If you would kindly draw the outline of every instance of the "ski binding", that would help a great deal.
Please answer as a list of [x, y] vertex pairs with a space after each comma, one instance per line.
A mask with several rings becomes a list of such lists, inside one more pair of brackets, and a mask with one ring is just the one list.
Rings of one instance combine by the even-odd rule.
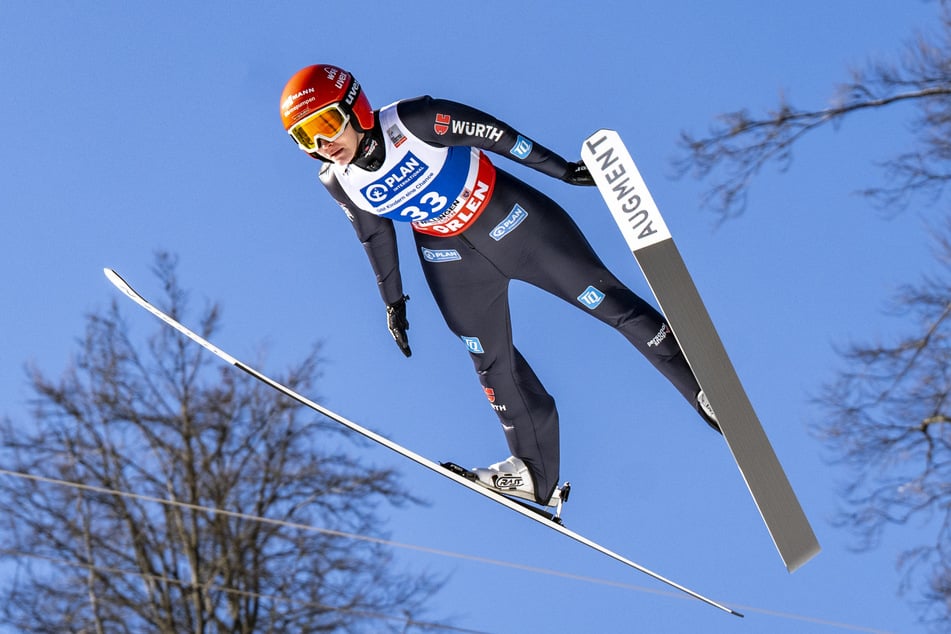
[[442, 462], [440, 466], [472, 482], [479, 484], [489, 491], [540, 515], [546, 519], [562, 526], [561, 514], [564, 502], [568, 500], [571, 486], [569, 482], [565, 482], [560, 488], [560, 494], [555, 505], [543, 507], [530, 503], [520, 498], [514, 497], [481, 484], [477, 475], [472, 471], [453, 462]]

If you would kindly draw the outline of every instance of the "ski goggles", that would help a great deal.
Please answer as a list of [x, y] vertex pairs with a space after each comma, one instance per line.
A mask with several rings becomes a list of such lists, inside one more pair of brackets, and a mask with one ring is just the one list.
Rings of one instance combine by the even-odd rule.
[[309, 152], [317, 150], [320, 140], [331, 142], [336, 140], [342, 135], [350, 120], [350, 116], [344, 112], [337, 102], [321, 109], [305, 118], [290, 128], [288, 132], [302, 150]]

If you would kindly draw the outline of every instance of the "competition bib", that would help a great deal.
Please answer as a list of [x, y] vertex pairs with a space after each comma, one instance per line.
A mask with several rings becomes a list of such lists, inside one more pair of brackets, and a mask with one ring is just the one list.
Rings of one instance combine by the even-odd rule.
[[399, 121], [395, 104], [380, 110], [380, 121], [384, 134], [386, 158], [380, 170], [370, 172], [354, 167], [332, 166], [338, 180], [350, 198], [363, 210], [396, 221], [411, 222], [416, 231], [433, 235], [448, 236], [459, 234], [475, 221], [490, 198], [495, 185], [495, 168], [480, 149], [460, 146], [442, 148], [430, 146], [407, 130]]

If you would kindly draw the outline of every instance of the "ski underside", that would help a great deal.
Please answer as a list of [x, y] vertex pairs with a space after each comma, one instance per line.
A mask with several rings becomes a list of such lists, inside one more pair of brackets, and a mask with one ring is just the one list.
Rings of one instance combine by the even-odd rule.
[[724, 437], [788, 571], [792, 572], [819, 553], [820, 546], [737, 375], [702, 300], [665, 223], [633, 160], [617, 133], [611, 130], [599, 130], [583, 142], [581, 155], [642, 271], [691, 369], [715, 412]]
[[564, 526], [557, 510], [551, 511], [497, 493], [475, 482], [470, 471], [452, 463], [436, 463], [322, 406], [245, 364], [201, 337], [146, 300], [113, 270], [107, 267], [104, 272], [109, 281], [137, 304], [173, 328], [225, 361], [301, 404], [321, 414], [363, 436], [483, 496], [617, 561], [707, 604], [735, 616], [742, 617], [740, 613], [658, 574]]

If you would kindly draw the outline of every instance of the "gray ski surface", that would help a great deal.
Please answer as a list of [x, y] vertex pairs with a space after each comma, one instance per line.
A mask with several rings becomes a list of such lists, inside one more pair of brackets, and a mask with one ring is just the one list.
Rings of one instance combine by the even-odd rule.
[[789, 572], [796, 570], [820, 551], [820, 546], [739, 379], [692, 279], [666, 225], [633, 160], [617, 133], [612, 130], [599, 130], [583, 142], [581, 155], [656, 298], [692, 370], [715, 412], [725, 439], [773, 540]]

